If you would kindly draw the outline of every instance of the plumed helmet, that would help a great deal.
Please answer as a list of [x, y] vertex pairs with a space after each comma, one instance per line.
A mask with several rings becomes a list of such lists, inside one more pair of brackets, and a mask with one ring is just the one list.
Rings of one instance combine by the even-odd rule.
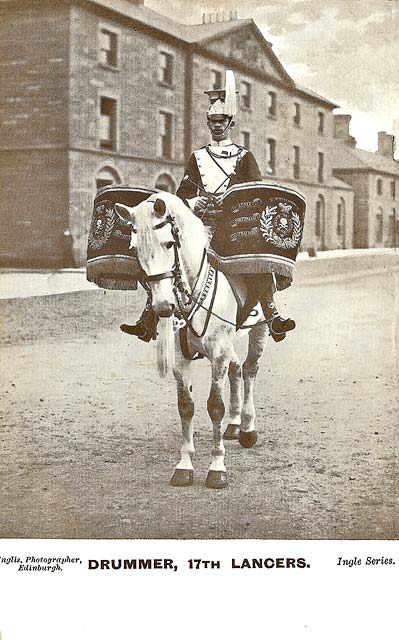
[[231, 117], [235, 116], [237, 111], [236, 90], [235, 78], [232, 70], [226, 70], [225, 81], [225, 89], [215, 89], [204, 92], [209, 96], [210, 104], [207, 113], [208, 116], [213, 115], [223, 115]]

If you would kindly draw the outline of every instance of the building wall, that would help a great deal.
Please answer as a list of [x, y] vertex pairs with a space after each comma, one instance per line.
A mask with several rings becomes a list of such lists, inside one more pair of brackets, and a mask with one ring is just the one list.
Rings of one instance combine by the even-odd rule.
[[[393, 247], [394, 241], [392, 223], [389, 216], [394, 216], [396, 221], [399, 217], [399, 196], [398, 192], [399, 186], [399, 179], [385, 174], [370, 173], [368, 177], [368, 191], [369, 195], [368, 210], [368, 246], [373, 247]], [[391, 182], [395, 180], [395, 199], [391, 194]], [[382, 194], [378, 194], [377, 184], [381, 180]], [[378, 229], [380, 223], [376, 216], [382, 216], [382, 228]], [[399, 243], [399, 237], [396, 237], [396, 243]]]
[[0, 266], [31, 267], [67, 267], [74, 266], [67, 213], [68, 207], [68, 174], [67, 151], [59, 149], [22, 151], [0, 151], [1, 181], [0, 217], [1, 222], [0, 243]]
[[[372, 171], [348, 170], [335, 170], [335, 174], [342, 180], [351, 185], [354, 191], [354, 209], [356, 213], [354, 221], [354, 246], [358, 248], [377, 247], [391, 247], [399, 243], [399, 230], [398, 226], [399, 210], [399, 179], [392, 175], [385, 174]], [[395, 198], [391, 193], [391, 182], [395, 182]], [[377, 183], [381, 179], [382, 193], [378, 194]], [[380, 223], [376, 216], [382, 216], [382, 229], [378, 229]], [[392, 217], [394, 218], [396, 225], [396, 231], [394, 235]]]
[[62, 2], [39, 5], [32, 3], [16, 3], [2, 6], [2, 17], [0, 21], [0, 53], [2, 77], [2, 89], [0, 93], [0, 193], [0, 222], [1, 226], [0, 259], [2, 264], [24, 266], [40, 266], [61, 265], [67, 258], [64, 246], [64, 231], [68, 230], [67, 209], [68, 176], [65, 150], [68, 135], [67, 98], [68, 76], [68, 48], [69, 26], [68, 9]]
[[69, 27], [68, 8], [62, 4], [9, 3], [2, 7], [2, 17], [0, 21], [0, 55], [2, 74], [2, 89], [0, 93], [0, 148], [24, 148], [66, 144], [68, 133], [67, 122], [68, 96], [68, 41]]

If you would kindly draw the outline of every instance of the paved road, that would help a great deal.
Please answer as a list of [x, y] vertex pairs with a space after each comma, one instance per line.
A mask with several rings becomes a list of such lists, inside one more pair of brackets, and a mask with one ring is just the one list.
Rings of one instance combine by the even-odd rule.
[[118, 333], [117, 324], [135, 317], [141, 302], [137, 294], [92, 291], [0, 302], [3, 321], [2, 425], [0, 537], [189, 538], [398, 538], [398, 476], [398, 272], [306, 286], [298, 285], [280, 296], [280, 309], [296, 318], [298, 327], [283, 343], [267, 346], [257, 384], [258, 444], [253, 450], [244, 450], [235, 442], [227, 444], [228, 488], [222, 491], [207, 490], [203, 485], [210, 460], [211, 430], [206, 417], [208, 366], [203, 361], [196, 364], [195, 386], [197, 443], [196, 478], [193, 488], [173, 489], [168, 482], [178, 458], [180, 435], [172, 381], [157, 379], [154, 348]]

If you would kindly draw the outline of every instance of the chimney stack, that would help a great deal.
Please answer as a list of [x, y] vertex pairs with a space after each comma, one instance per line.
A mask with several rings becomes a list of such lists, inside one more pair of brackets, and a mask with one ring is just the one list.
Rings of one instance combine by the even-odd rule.
[[394, 158], [394, 135], [388, 134], [384, 131], [380, 131], [378, 134], [378, 149], [377, 153], [387, 158], [392, 159]]
[[352, 147], [356, 147], [356, 139], [350, 134], [350, 130], [351, 114], [334, 114], [334, 138], [339, 139], [345, 142], [348, 146]]

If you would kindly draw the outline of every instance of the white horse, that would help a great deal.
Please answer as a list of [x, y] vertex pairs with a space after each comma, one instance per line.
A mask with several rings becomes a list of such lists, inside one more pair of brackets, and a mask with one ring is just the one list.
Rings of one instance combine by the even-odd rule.
[[[267, 325], [262, 322], [249, 330], [248, 352], [242, 368], [235, 351], [237, 301], [227, 278], [220, 272], [213, 270], [206, 258], [207, 235], [203, 224], [177, 196], [163, 192], [152, 195], [145, 201], [134, 207], [117, 204], [115, 208], [119, 216], [133, 226], [132, 238], [146, 281], [151, 288], [154, 308], [160, 319], [157, 342], [159, 371], [162, 376], [172, 367], [177, 386], [178, 408], [181, 420], [183, 439], [180, 458], [171, 480], [172, 486], [189, 486], [194, 482], [193, 459], [194, 455], [193, 424], [194, 406], [191, 391], [192, 362], [183, 355], [178, 331], [173, 332], [172, 316], [181, 309], [189, 324], [185, 351], [197, 352], [210, 360], [212, 373], [211, 389], [206, 406], [213, 426], [212, 461], [207, 475], [206, 486], [212, 488], [224, 488], [227, 484], [227, 476], [224, 462], [225, 452], [222, 435], [222, 422], [225, 412], [223, 396], [227, 375], [230, 383], [229, 424], [224, 435], [225, 439], [238, 439], [242, 447], [251, 448], [257, 440], [253, 394], [255, 379], [268, 336]], [[184, 306], [181, 298], [191, 299], [191, 305]], [[242, 402], [241, 383], [243, 377], [244, 397]]]

